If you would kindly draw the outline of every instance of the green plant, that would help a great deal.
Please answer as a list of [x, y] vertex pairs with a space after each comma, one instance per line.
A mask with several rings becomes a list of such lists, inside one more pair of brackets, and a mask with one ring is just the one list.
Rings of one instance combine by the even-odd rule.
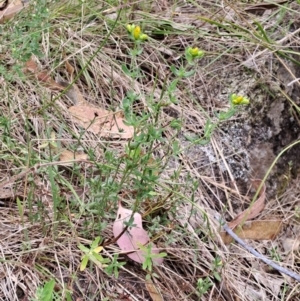
[[54, 293], [55, 281], [56, 280], [52, 279], [47, 282], [42, 287], [38, 287], [36, 293], [36, 297], [33, 299], [31, 300], [36, 301], [53, 301], [54, 299]]
[[220, 257], [218, 256], [216, 256], [213, 261], [212, 266], [212, 273], [214, 277], [217, 281], [221, 282], [222, 278], [221, 280], [220, 270], [222, 268], [223, 264], [223, 263]]
[[106, 264], [110, 262], [110, 259], [106, 258], [103, 258], [99, 253], [103, 250], [103, 246], [99, 246], [100, 238], [101, 237], [96, 237], [89, 248], [88, 248], [81, 244], [79, 244], [79, 248], [84, 254], [82, 257], [80, 268], [81, 271], [85, 270], [88, 263], [90, 261], [92, 262], [101, 268], [108, 266]]
[[244, 96], [235, 94], [230, 94], [229, 97], [229, 107], [227, 111], [219, 112], [220, 113], [215, 112], [216, 118], [217, 116], [217, 121], [214, 121], [208, 117], [205, 124], [204, 128], [204, 132], [202, 137], [191, 137], [185, 134], [185, 138], [192, 142], [194, 144], [204, 145], [208, 144], [211, 140], [211, 137], [217, 127], [223, 122], [228, 120], [235, 115], [238, 111], [239, 106], [244, 105], [248, 105], [250, 102], [248, 98]]
[[46, 0], [37, 0], [34, 4], [30, 3], [29, 8], [20, 13], [18, 22], [10, 21], [5, 25], [3, 30], [6, 34], [5, 39], [7, 44], [4, 46], [15, 62], [10, 70], [8, 71], [4, 64], [0, 68], [0, 73], [6, 80], [10, 81], [14, 79], [16, 75], [20, 78], [24, 79], [23, 71], [22, 70], [24, 62], [28, 61], [33, 54], [39, 57], [43, 55], [40, 44], [43, 34], [49, 31], [49, 21], [50, 11], [48, 7], [50, 2]]
[[55, 291], [55, 287], [56, 283], [54, 279], [51, 279], [42, 286], [38, 286], [35, 295], [36, 296], [30, 300], [33, 301], [59, 301], [63, 300], [70, 301], [72, 300], [71, 293], [70, 291], [66, 290], [65, 290], [63, 295], [59, 292]]
[[241, 105], [247, 105], [250, 103], [249, 99], [243, 96], [234, 94], [230, 94], [232, 95], [229, 95], [229, 108], [227, 111], [216, 114], [219, 120], [220, 121], [224, 121], [229, 119], [236, 114], [237, 111], [237, 107]]
[[195, 74], [196, 70], [195, 68], [197, 60], [202, 58], [204, 55], [204, 51], [198, 49], [198, 47], [188, 47], [185, 51], [185, 57], [184, 55], [185, 60], [184, 60], [179, 68], [176, 68], [173, 64], [170, 68], [170, 69], [175, 76], [175, 78], [166, 89], [167, 91], [170, 103], [167, 102], [165, 105], [168, 105], [172, 103], [177, 103], [176, 90], [177, 85], [183, 78], [187, 78], [190, 77]]
[[281, 261], [281, 257], [278, 251], [277, 246], [273, 247], [269, 250], [271, 258], [275, 261], [279, 262]]
[[119, 268], [125, 265], [127, 263], [125, 262], [118, 262], [118, 254], [115, 254], [112, 259], [110, 263], [105, 267], [105, 272], [109, 275], [115, 274], [113, 275], [115, 276], [113, 277], [118, 278], [119, 274]]
[[281, 287], [281, 291], [280, 296], [281, 294], [281, 299], [282, 301], [286, 300], [286, 296], [290, 288], [288, 284], [287, 284], [285, 281]]
[[153, 266], [153, 259], [156, 258], [162, 258], [167, 256], [167, 253], [163, 253], [156, 254], [152, 252], [152, 246], [150, 242], [146, 247], [141, 245], [140, 244], [140, 248], [144, 253], [144, 255], [145, 259], [143, 263], [142, 268], [150, 273], [152, 272]]
[[197, 294], [200, 299], [204, 294], [208, 292], [211, 286], [212, 288], [213, 284], [209, 277], [207, 277], [203, 279], [203, 278], [198, 279], [197, 284]]

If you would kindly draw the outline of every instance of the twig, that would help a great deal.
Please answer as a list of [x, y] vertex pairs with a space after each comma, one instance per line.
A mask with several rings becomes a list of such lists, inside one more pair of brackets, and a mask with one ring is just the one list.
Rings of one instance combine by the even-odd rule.
[[298, 81], [300, 81], [300, 78], [295, 78], [294, 80], [287, 84], [287, 86], [291, 86], [293, 84]]
[[[259, 253], [254, 249], [248, 245], [231, 230], [225, 222], [223, 226], [224, 230], [237, 242], [244, 248], [249, 252], [255, 256], [260, 259], [265, 263], [269, 265], [280, 272], [285, 274], [295, 279], [299, 282], [300, 282], [300, 275], [296, 273], [282, 267], [272, 261]], [[223, 224], [223, 222], [220, 216], [215, 216], [216, 219]]]

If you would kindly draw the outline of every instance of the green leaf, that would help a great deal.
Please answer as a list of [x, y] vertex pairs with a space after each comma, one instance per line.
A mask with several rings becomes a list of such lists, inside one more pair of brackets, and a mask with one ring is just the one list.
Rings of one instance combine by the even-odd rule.
[[143, 48], [140, 48], [136, 50], [136, 54], [138, 57], [138, 55], [142, 54], [143, 50]]
[[182, 75], [185, 77], [189, 77], [195, 74], [196, 70], [189, 70], [191, 71], [187, 71]]
[[81, 244], [78, 245], [80, 246], [78, 246], [80, 250], [84, 252], [85, 253], [89, 253], [90, 251], [90, 249]]
[[23, 208], [24, 210], [21, 200], [19, 198], [19, 197], [16, 198], [18, 210], [20, 216], [23, 216]]
[[131, 72], [130, 71], [125, 64], [122, 64], [122, 70], [126, 75], [131, 76]]
[[122, 71], [128, 76], [132, 78], [136, 77], [137, 73], [136, 71], [130, 71], [125, 64], [122, 64]]
[[156, 254], [155, 254], [151, 257], [156, 258], [162, 258], [167, 256], [167, 253], [163, 252], [162, 253]]
[[179, 142], [175, 140], [172, 144], [172, 147], [173, 155], [176, 156], [181, 152], [179, 144]]
[[169, 98], [171, 102], [171, 103], [176, 104], [178, 103], [178, 101], [176, 97], [176, 95], [175, 97], [172, 93], [168, 93]]
[[221, 112], [217, 114], [216, 114], [219, 120], [222, 121], [230, 119], [236, 112], [235, 108], [234, 107], [230, 108], [227, 112]]
[[198, 141], [197, 144], [202, 145], [203, 145], [203, 146], [208, 144], [209, 142], [210, 144], [210, 139], [202, 139]]
[[95, 238], [91, 245], [91, 249], [93, 250], [98, 247], [100, 241], [100, 237], [99, 236]]
[[[268, 37], [264, 29], [263, 30], [263, 26], [257, 21], [255, 21], [253, 22], [257, 25], [258, 29], [259, 30], [263, 38], [266, 42], [271, 44], [272, 43], [270, 39]], [[261, 36], [259, 35], [258, 35], [259, 39]]]
[[72, 297], [70, 292], [66, 292], [66, 297], [67, 301], [72, 301]]
[[179, 76], [179, 72], [173, 64], [170, 68], [174, 75]]
[[177, 84], [179, 80], [178, 79], [174, 79], [171, 83], [168, 88], [168, 92], [171, 93], [175, 91], [176, 89]]
[[55, 284], [55, 281], [56, 280], [52, 279], [51, 280], [47, 282], [44, 286], [42, 293], [41, 300], [46, 301], [52, 301], [53, 299], [53, 292]]
[[80, 271], [86, 270], [85, 269], [86, 267], [89, 259], [88, 255], [85, 255], [82, 260], [80, 267]]
[[101, 255], [94, 252], [93, 252], [90, 258], [92, 261], [97, 262], [103, 263], [105, 260]]
[[147, 257], [146, 257], [144, 262], [143, 263], [142, 268], [143, 270], [147, 270], [151, 272], [152, 268], [152, 263], [151, 258]]
[[181, 120], [175, 119], [173, 119], [170, 124], [170, 127], [174, 129], [179, 129], [177, 130], [181, 129], [182, 124]]
[[206, 122], [204, 130], [204, 134], [205, 138], [209, 138], [209, 140], [216, 126], [217, 125], [213, 123], [208, 119]]
[[138, 45], [139, 44], [137, 41], [137, 43], [138, 48], [129, 50], [129, 54], [133, 57], [135, 57], [141, 54], [143, 50], [143, 48]]
[[218, 272], [213, 272], [214, 277], [217, 281], [221, 282], [221, 278]]

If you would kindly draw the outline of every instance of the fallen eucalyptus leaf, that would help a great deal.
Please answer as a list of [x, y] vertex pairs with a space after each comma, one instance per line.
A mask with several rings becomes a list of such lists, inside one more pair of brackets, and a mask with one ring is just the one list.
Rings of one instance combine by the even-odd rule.
[[77, 123], [88, 131], [98, 134], [102, 137], [120, 138], [127, 139], [132, 138], [134, 133], [134, 128], [125, 124], [124, 119], [120, 113], [116, 113], [108, 111], [103, 109], [99, 109], [88, 105], [76, 105], [69, 108], [69, 111], [72, 115]]
[[[63, 150], [59, 157], [60, 161], [70, 161], [75, 160], [73, 161], [80, 160], [86, 160], [88, 159], [88, 155], [84, 153], [77, 152], [73, 152], [65, 149], [66, 150]], [[72, 164], [72, 162], [68, 162], [68, 163], [63, 164], [67, 166], [73, 165]]]
[[[241, 239], [264, 240], [274, 240], [280, 232], [282, 224], [282, 221], [278, 220], [264, 220], [260, 221], [253, 221], [245, 222], [242, 227], [236, 227], [233, 232], [238, 235]], [[220, 234], [222, 239], [225, 244], [229, 244], [234, 240], [231, 236], [224, 231], [223, 230]]]
[[[133, 260], [139, 263], [143, 263], [145, 260], [145, 254], [139, 247], [139, 245], [147, 246], [150, 241], [148, 234], [143, 228], [142, 223], [142, 216], [138, 213], [132, 213], [134, 211], [124, 208], [119, 201], [119, 206], [116, 219], [113, 225], [113, 234], [116, 239], [123, 231], [127, 224], [128, 226], [127, 230], [118, 238], [117, 243], [122, 251], [129, 252], [125, 254]], [[159, 257], [153, 257], [152, 260], [154, 264], [159, 265], [163, 262], [163, 258]], [[150, 243], [153, 245], [151, 250], [152, 254], [159, 254], [159, 250], [154, 243]], [[130, 220], [132, 216], [132, 224], [129, 225]]]
[[30, 73], [35, 76], [36, 79], [43, 85], [49, 88], [54, 91], [62, 91], [66, 88], [65, 87], [56, 82], [54, 79], [52, 79], [50, 75], [45, 71], [39, 71], [39, 69], [35, 61], [32, 60], [34, 59], [31, 59], [25, 63], [24, 72], [25, 73]]

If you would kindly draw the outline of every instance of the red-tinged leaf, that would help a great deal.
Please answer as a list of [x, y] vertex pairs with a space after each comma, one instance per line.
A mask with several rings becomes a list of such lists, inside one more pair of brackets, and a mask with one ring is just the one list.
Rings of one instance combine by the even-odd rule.
[[45, 71], [41, 71], [39, 72], [37, 64], [32, 60], [34, 59], [30, 59], [25, 63], [24, 72], [33, 74], [39, 82], [40, 82], [45, 86], [55, 91], [62, 91], [66, 88], [65, 87], [61, 85], [51, 78], [51, 76]]
[[67, 71], [71, 78], [72, 80], [74, 72], [74, 68], [68, 61], [67, 59], [65, 62], [65, 66]]
[[[150, 241], [149, 237], [147, 233], [143, 228], [142, 223], [142, 216], [138, 213], [134, 213], [133, 218], [133, 225], [126, 230], [121, 237], [117, 240], [117, 244], [118, 244], [122, 251], [128, 252], [127, 256], [133, 260], [139, 263], [143, 263], [145, 259], [145, 253], [137, 246], [140, 245], [146, 246]], [[113, 228], [114, 238], [118, 237], [122, 232], [126, 226], [126, 222], [128, 223], [132, 215], [133, 211], [125, 208], [119, 203], [119, 207], [116, 220], [114, 223]], [[163, 262], [163, 258], [152, 258], [153, 263], [158, 265]], [[159, 249], [152, 243], [153, 248], [151, 250], [152, 254], [159, 254]]]
[[32, 73], [35, 73], [37, 69], [37, 64], [31, 59], [25, 63], [25, 68], [24, 72], [28, 72], [28, 71]]
[[65, 87], [61, 85], [54, 80], [45, 72], [41, 72], [37, 74], [37, 79], [43, 83], [44, 83], [45, 86], [55, 91], [61, 91], [65, 89]]
[[50, 76], [45, 72], [41, 72], [37, 74], [37, 79], [43, 82], [47, 82], [49, 80]]

